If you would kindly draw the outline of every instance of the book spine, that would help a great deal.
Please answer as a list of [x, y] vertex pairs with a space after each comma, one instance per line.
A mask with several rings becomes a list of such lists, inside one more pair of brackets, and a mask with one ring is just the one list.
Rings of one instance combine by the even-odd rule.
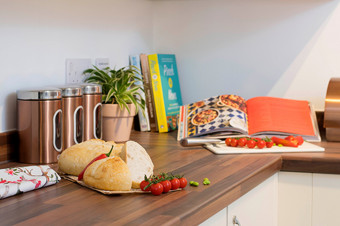
[[152, 85], [150, 81], [150, 73], [148, 60], [148, 56], [145, 54], [140, 54], [140, 58], [142, 74], [143, 79], [144, 83], [145, 99], [148, 113], [148, 117], [150, 125], [150, 130], [153, 131], [158, 131], [156, 116], [154, 103], [153, 98], [152, 89]]
[[[150, 131], [150, 126], [148, 118], [147, 106], [145, 106], [145, 109], [138, 109], [138, 116], [140, 128], [140, 131]], [[135, 66], [139, 73], [134, 74], [141, 79], [142, 79], [140, 61], [140, 59], [138, 55], [131, 55], [130, 58], [130, 65], [131, 65]], [[145, 93], [141, 90], [138, 91], [141, 97], [141, 98], [145, 100]], [[144, 90], [144, 86], [142, 81], [139, 81], [135, 84], [141, 86]]]
[[163, 92], [162, 88], [162, 84], [157, 54], [153, 54], [148, 56], [150, 71], [151, 80], [154, 100], [157, 122], [158, 126], [158, 130], [160, 133], [169, 131], [167, 123], [167, 118], [165, 108]]

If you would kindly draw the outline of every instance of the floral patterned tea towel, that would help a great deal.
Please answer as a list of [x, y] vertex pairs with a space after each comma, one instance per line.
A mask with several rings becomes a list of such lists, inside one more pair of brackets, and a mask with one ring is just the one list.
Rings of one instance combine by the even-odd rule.
[[52, 169], [46, 165], [41, 165], [37, 166], [33, 166], [21, 167], [12, 168], [0, 169], [0, 199], [1, 199], [21, 193], [33, 190], [55, 184], [60, 181], [60, 176]]

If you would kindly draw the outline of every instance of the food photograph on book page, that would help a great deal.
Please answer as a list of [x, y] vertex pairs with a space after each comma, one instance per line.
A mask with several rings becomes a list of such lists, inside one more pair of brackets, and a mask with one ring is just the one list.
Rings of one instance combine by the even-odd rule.
[[182, 118], [185, 122], [185, 126], [182, 121], [182, 128], [187, 132], [187, 136], [194, 136], [200, 134], [204, 134], [209, 133], [212, 131], [224, 131], [229, 129], [227, 128], [232, 128], [233, 130], [237, 130], [241, 133], [246, 133], [248, 129], [247, 126], [247, 117], [245, 105], [245, 100], [239, 96], [233, 95], [222, 95], [213, 97], [200, 101], [190, 104], [184, 107], [182, 106], [182, 111], [185, 111]]

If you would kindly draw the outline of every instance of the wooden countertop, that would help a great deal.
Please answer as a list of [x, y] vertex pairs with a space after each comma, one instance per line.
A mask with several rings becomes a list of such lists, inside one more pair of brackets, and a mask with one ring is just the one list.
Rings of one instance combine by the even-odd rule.
[[[212, 185], [195, 187], [187, 186], [183, 191], [173, 192], [156, 196], [149, 194], [132, 194], [107, 196], [63, 179], [56, 185], [21, 194], [0, 200], [0, 213], [1, 225], [25, 224], [64, 225], [84, 224], [89, 225], [97, 224], [101, 225], [120, 224], [136, 225], [169, 224], [179, 223], [184, 224], [199, 224], [221, 210], [272, 175], [280, 170], [301, 172], [328, 173], [340, 174], [340, 143], [321, 142], [317, 144], [326, 148], [325, 153], [260, 154], [216, 155], [205, 149], [200, 147], [183, 148], [176, 140], [176, 132], [162, 134], [145, 132], [133, 132], [130, 138], [142, 144], [151, 156], [155, 166], [155, 173], [164, 172], [184, 173], [187, 179], [201, 182], [207, 176], [210, 180]], [[0, 168], [20, 165], [18, 163], [0, 164]]]

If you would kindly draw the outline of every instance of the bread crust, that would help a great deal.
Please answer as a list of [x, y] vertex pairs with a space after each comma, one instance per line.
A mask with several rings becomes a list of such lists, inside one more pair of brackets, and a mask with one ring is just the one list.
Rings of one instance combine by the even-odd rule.
[[112, 141], [106, 142], [102, 140], [98, 139], [92, 139], [72, 146], [63, 151], [60, 156], [58, 162], [59, 169], [65, 173], [71, 175], [78, 176], [83, 169], [88, 165], [88, 163], [101, 154], [105, 153], [105, 154], [109, 152], [113, 144], [114, 148], [110, 156], [119, 156], [122, 146], [121, 144], [116, 144]]
[[84, 178], [83, 179], [85, 184], [92, 186], [99, 189], [114, 191], [127, 191], [131, 189], [132, 181], [131, 174], [127, 165], [120, 157], [110, 157], [108, 158], [102, 159], [94, 162], [87, 168], [84, 174]]

